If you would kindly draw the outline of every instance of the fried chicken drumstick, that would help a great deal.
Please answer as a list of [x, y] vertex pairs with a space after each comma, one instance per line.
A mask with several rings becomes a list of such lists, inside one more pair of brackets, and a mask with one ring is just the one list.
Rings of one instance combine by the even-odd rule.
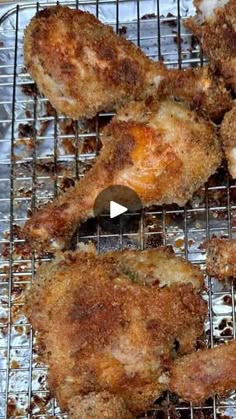
[[236, 341], [233, 341], [227, 344], [218, 346], [212, 349], [203, 350], [187, 355], [176, 361], [170, 372], [170, 377], [169, 390], [176, 393], [183, 399], [196, 404], [202, 403], [209, 398], [217, 394], [218, 395], [223, 396], [236, 388]]
[[184, 24], [200, 41], [204, 52], [209, 59], [211, 64], [218, 73], [222, 75], [228, 87], [232, 88], [235, 93], [236, 91], [236, 10], [236, 0], [214, 0], [210, 1], [206, 0], [195, 0], [194, 2], [197, 9], [197, 14], [195, 17], [187, 19]]
[[26, 223], [24, 231], [27, 238], [35, 243], [35, 247], [47, 244], [48, 248], [62, 248], [68, 245], [78, 224], [93, 216], [93, 206], [98, 193], [110, 185], [121, 185], [130, 187], [138, 194], [144, 206], [176, 203], [182, 207], [197, 189], [215, 172], [221, 161], [221, 151], [214, 127], [183, 105], [170, 100], [166, 100], [160, 103], [155, 101], [131, 103], [116, 116], [104, 131], [102, 151], [91, 170], [74, 187], [45, 207], [35, 212], [32, 218]]
[[[173, 358], [193, 350], [196, 340], [203, 332], [203, 326], [207, 308], [200, 295], [203, 285], [203, 277], [199, 269], [175, 255], [165, 247], [146, 251], [132, 251], [114, 252], [96, 256], [93, 252], [62, 253], [52, 262], [41, 267], [29, 293], [26, 304], [26, 313], [43, 342], [45, 347], [45, 360], [49, 366], [49, 384], [62, 409], [68, 410], [71, 417], [79, 419], [95, 418], [124, 419], [132, 418], [146, 409], [168, 388], [168, 376], [167, 371]], [[157, 278], [162, 278], [160, 284]]]
[[153, 84], [158, 86], [165, 71], [163, 64], [155, 63], [148, 59], [142, 51], [132, 43], [123, 38], [116, 35], [111, 27], [103, 24], [91, 14], [78, 10], [73, 10], [67, 7], [56, 6], [42, 10], [33, 18], [25, 31], [24, 46], [25, 65], [41, 91], [47, 96], [54, 107], [60, 112], [72, 118], [91, 117], [101, 110], [111, 110], [119, 108], [123, 103], [143, 94], [144, 89], [149, 91]]
[[207, 273], [212, 276], [216, 277], [223, 280], [232, 277], [236, 277], [236, 239], [216, 239], [218, 238], [210, 240], [207, 244], [207, 254], [206, 265]]
[[[111, 27], [103, 24], [91, 14], [66, 7], [57, 6], [42, 10], [33, 18], [25, 31], [24, 44], [24, 56], [25, 66], [37, 84], [40, 91], [46, 95], [58, 112], [75, 119], [83, 117], [91, 117], [100, 111], [110, 111], [119, 109], [122, 105], [133, 99], [142, 99], [150, 95], [154, 95], [163, 91], [173, 94], [175, 89], [180, 94], [180, 85], [178, 81], [181, 77], [182, 89], [181, 96], [185, 98], [192, 107], [199, 106], [214, 120], [216, 113], [222, 117], [225, 112], [231, 108], [231, 99], [222, 82], [204, 70], [183, 72], [180, 77], [179, 72], [172, 71], [168, 72], [163, 64], [152, 61], [136, 46], [124, 38], [115, 34]], [[173, 83], [176, 75], [177, 82]], [[186, 82], [188, 86], [184, 87]], [[170, 93], [168, 87], [172, 90]]]

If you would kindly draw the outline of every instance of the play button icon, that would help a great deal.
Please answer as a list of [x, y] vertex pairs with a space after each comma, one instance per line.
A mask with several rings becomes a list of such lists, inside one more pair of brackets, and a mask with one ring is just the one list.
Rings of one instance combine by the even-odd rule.
[[119, 185], [113, 185], [107, 188], [106, 188], [99, 193], [95, 200], [93, 211], [94, 211], [94, 216], [99, 218], [97, 220], [103, 231], [106, 232], [117, 234], [121, 231], [125, 233], [135, 232], [134, 224], [139, 216], [142, 205], [140, 198], [135, 191], [128, 187]]
[[112, 201], [110, 201], [110, 217], [111, 219], [116, 217], [128, 211], [128, 208], [121, 205], [116, 202]]

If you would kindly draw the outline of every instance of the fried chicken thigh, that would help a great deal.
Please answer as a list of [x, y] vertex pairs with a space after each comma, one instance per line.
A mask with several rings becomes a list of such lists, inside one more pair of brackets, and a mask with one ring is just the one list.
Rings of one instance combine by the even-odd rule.
[[177, 393], [182, 399], [197, 404], [202, 403], [209, 398], [217, 394], [223, 396], [236, 388], [236, 341], [233, 341], [227, 344], [218, 346], [212, 349], [201, 350], [183, 357], [175, 362], [170, 372], [170, 376], [171, 376], [169, 385], [170, 391]]
[[220, 131], [220, 135], [222, 140], [222, 143], [225, 154], [227, 160], [229, 173], [230, 173], [233, 179], [236, 179], [236, 106], [234, 106], [231, 111], [227, 112], [221, 125]]
[[[215, 119], [215, 113], [222, 114], [231, 108], [231, 99], [222, 82], [209, 73], [206, 75], [206, 70], [196, 72], [189, 70], [180, 76], [179, 72], [172, 71], [168, 72], [162, 63], [156, 63], [148, 58], [140, 49], [123, 37], [116, 35], [110, 26], [103, 24], [91, 14], [66, 7], [56, 6], [40, 11], [31, 21], [25, 31], [24, 44], [24, 56], [25, 66], [37, 84], [40, 91], [46, 95], [58, 112], [75, 119], [83, 117], [92, 117], [98, 112], [103, 110], [118, 110], [124, 104], [133, 99], [143, 99], [151, 94], [156, 95], [165, 91], [166, 94], [180, 92], [178, 81], [180, 77], [184, 80], [181, 95], [192, 107], [203, 105], [203, 111]], [[173, 83], [176, 76], [178, 83]], [[186, 83], [189, 88], [184, 88]], [[169, 86], [172, 91], [167, 90]]]
[[199, 40], [202, 45], [203, 51], [209, 59], [214, 69], [222, 75], [225, 80], [227, 86], [231, 88], [236, 92], [236, 10], [236, 0], [195, 0], [195, 4], [197, 8], [197, 15], [194, 17], [186, 20], [185, 24]]
[[209, 275], [217, 277], [219, 279], [225, 279], [236, 276], [236, 239], [216, 239], [218, 238], [210, 240], [207, 244], [207, 251], [206, 268]]
[[102, 151], [91, 170], [72, 188], [48, 205], [37, 211], [26, 224], [24, 230], [27, 238], [37, 246], [45, 245], [58, 248], [67, 246], [78, 224], [93, 216], [93, 205], [98, 194], [105, 188], [112, 185], [121, 185], [130, 187], [138, 194], [144, 206], [176, 203], [182, 207], [197, 189], [215, 172], [221, 161], [221, 151], [214, 127], [182, 104], [167, 100], [160, 103], [149, 99], [149, 102], [132, 102], [118, 114], [104, 130]]
[[[55, 260], [41, 267], [28, 295], [26, 305], [26, 313], [43, 342], [45, 349], [44, 359], [49, 365], [49, 384], [62, 409], [67, 409], [72, 417], [79, 419], [97, 418], [124, 419], [132, 418], [146, 409], [168, 388], [168, 376], [167, 371], [174, 357], [193, 351], [197, 337], [203, 333], [203, 325], [207, 309], [206, 304], [200, 297], [200, 292], [203, 286], [203, 278], [198, 268], [183, 260], [164, 248], [144, 252], [134, 251], [113, 252], [97, 256], [90, 252], [60, 253]], [[173, 264], [162, 264], [163, 259], [169, 259]], [[159, 287], [159, 277], [162, 277], [162, 288]], [[178, 278], [178, 266], [182, 274]]]

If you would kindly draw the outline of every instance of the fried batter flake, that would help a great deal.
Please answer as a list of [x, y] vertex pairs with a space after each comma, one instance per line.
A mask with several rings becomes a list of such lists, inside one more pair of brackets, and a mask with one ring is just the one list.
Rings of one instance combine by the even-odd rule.
[[236, 276], [236, 239], [216, 239], [218, 238], [210, 240], [207, 244], [207, 254], [206, 265], [207, 273], [212, 276], [216, 277], [219, 279], [225, 279]]

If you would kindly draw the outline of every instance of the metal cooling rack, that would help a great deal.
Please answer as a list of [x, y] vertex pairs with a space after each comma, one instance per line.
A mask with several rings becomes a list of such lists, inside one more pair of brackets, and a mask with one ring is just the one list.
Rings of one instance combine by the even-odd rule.
[[[23, 28], [38, 9], [55, 4], [42, 2], [35, 4], [23, 3], [13, 6], [0, 6], [0, 299], [0, 418], [34, 418], [65, 417], [50, 396], [46, 380], [47, 368], [40, 362], [38, 342], [22, 312], [24, 293], [34, 276], [39, 260], [28, 252], [20, 235], [20, 229], [30, 212], [40, 203], [45, 202], [73, 183], [73, 179], [80, 177], [91, 164], [100, 146], [100, 129], [112, 115], [102, 113], [87, 124], [75, 123], [56, 115], [45, 99], [38, 95], [34, 85], [23, 66], [22, 50]], [[165, 244], [172, 245], [177, 253], [198, 264], [204, 271], [205, 251], [202, 245], [205, 239], [214, 236], [236, 237], [236, 190], [225, 169], [221, 168], [195, 196], [185, 208], [171, 207], [153, 208], [141, 213], [141, 228], [128, 234], [124, 231], [116, 235], [107, 234], [92, 220], [82, 226], [78, 234], [78, 241], [92, 240], [100, 251], [125, 247], [144, 248]], [[104, 21], [111, 24], [116, 31], [124, 34], [138, 44], [153, 59], [163, 59], [168, 66], [181, 68], [202, 65], [204, 60], [194, 39], [182, 26], [183, 19], [194, 11], [191, 1], [179, 1], [173, 0], [158, 2], [147, 0], [94, 1], [66, 2], [69, 6], [91, 11]], [[233, 282], [221, 284], [214, 279], [206, 277], [207, 290], [204, 296], [209, 304], [209, 314], [206, 323], [206, 334], [210, 347], [226, 339], [235, 338], [235, 291]], [[234, 392], [227, 398], [210, 400], [202, 407], [193, 407], [176, 400], [174, 409], [172, 396], [167, 395], [161, 406], [157, 404], [142, 417], [165, 418], [236, 418], [236, 396]]]

